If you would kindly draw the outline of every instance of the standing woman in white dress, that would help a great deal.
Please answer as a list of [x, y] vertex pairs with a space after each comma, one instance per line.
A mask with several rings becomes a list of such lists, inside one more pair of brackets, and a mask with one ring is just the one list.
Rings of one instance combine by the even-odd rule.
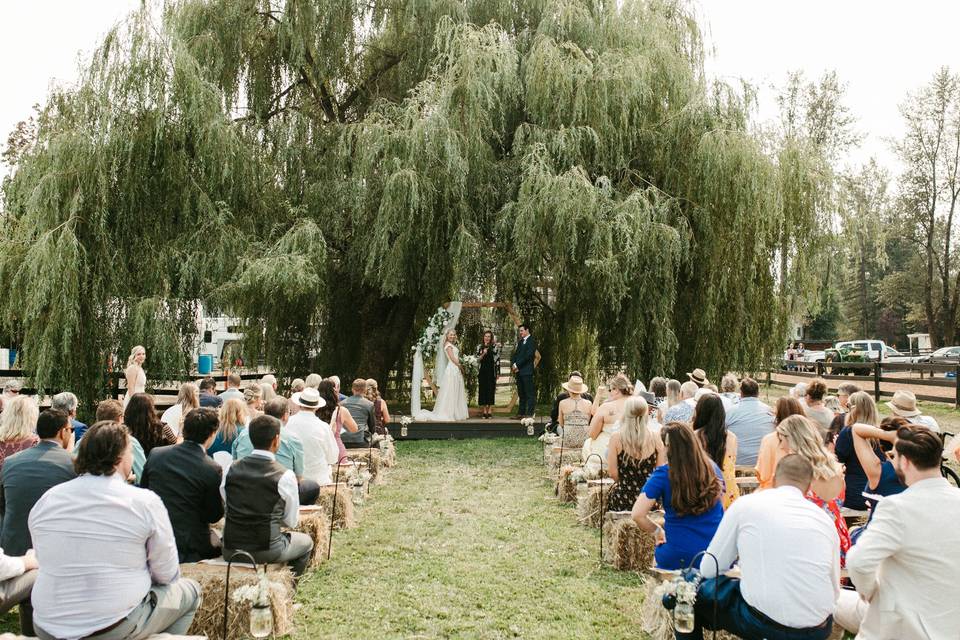
[[436, 372], [439, 389], [436, 402], [432, 411], [422, 410], [414, 417], [418, 420], [427, 421], [462, 421], [469, 418], [467, 397], [462, 368], [459, 357], [460, 353], [456, 343], [457, 339], [457, 332], [451, 329], [445, 335], [443, 345], [443, 358], [440, 369]]
[[146, 357], [146, 349], [142, 346], [138, 345], [133, 348], [128, 358], [127, 365], [125, 370], [126, 386], [126, 393], [124, 399], [124, 408], [132, 396], [137, 393], [145, 393], [146, 376], [143, 367]]

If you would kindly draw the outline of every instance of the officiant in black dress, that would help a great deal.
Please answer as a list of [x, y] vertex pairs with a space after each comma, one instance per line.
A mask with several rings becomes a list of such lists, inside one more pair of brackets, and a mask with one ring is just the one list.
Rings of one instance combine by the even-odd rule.
[[479, 362], [478, 385], [478, 404], [482, 411], [482, 419], [492, 419], [492, 407], [495, 403], [495, 397], [499, 366], [500, 349], [496, 342], [495, 337], [492, 331], [486, 330], [483, 335], [482, 342], [478, 347], [476, 353]]

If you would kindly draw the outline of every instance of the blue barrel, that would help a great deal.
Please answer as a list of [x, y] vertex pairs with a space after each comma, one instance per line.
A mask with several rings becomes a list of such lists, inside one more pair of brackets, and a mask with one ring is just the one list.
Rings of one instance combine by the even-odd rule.
[[198, 358], [198, 373], [201, 375], [207, 375], [211, 373], [213, 369], [213, 356], [209, 354], [201, 354]]
[[8, 365], [10, 369], [13, 369], [16, 362], [17, 354], [17, 350], [12, 348], [9, 351], [9, 361]]

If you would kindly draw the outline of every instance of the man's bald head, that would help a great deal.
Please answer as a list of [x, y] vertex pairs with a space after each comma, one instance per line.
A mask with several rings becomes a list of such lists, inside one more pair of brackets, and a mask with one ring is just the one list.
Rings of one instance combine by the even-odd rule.
[[808, 491], [813, 479], [813, 466], [804, 458], [797, 454], [789, 454], [784, 457], [778, 462], [775, 473], [774, 482], [774, 487], [787, 486], [794, 486], [804, 493]]

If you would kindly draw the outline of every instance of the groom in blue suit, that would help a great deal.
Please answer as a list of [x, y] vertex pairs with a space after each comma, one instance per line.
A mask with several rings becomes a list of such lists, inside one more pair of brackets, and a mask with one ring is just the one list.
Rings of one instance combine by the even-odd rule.
[[516, 378], [519, 401], [518, 414], [515, 419], [533, 416], [535, 408], [535, 400], [536, 396], [534, 379], [535, 359], [537, 344], [530, 332], [528, 325], [522, 323], [519, 328], [519, 334], [520, 338], [512, 357], [512, 370]]

